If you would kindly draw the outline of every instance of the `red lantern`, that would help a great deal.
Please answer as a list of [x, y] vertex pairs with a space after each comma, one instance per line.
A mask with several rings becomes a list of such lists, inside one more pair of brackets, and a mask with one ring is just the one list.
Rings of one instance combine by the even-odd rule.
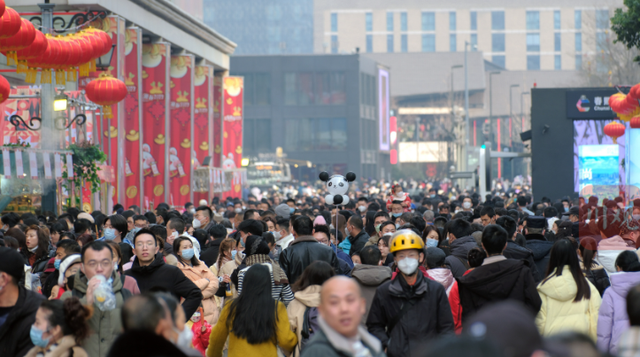
[[[46, 39], [48, 44], [46, 50], [39, 56], [33, 59], [28, 60], [28, 64], [29, 68], [27, 76], [29, 77], [33, 71], [37, 72], [36, 68], [40, 67], [42, 69], [41, 74], [41, 83], [51, 83], [51, 69], [54, 68], [54, 64], [61, 55], [61, 46], [59, 40], [47, 34]], [[35, 83], [35, 75], [33, 75], [33, 82], [29, 83]]]
[[100, 57], [102, 52], [104, 48], [104, 43], [101, 37], [93, 32], [89, 32], [89, 30], [94, 30], [90, 28], [91, 29], [84, 30], [80, 32], [80, 36], [81, 36], [91, 44], [91, 51], [92, 49], [91, 57], [87, 71], [91, 72], [92, 71], [96, 71], [96, 66], [95, 62], [96, 58]]
[[35, 83], [37, 74], [37, 70], [27, 71], [28, 68], [27, 63], [28, 60], [32, 60], [39, 57], [47, 50], [48, 46], [48, 41], [44, 34], [40, 31], [35, 31], [35, 38], [29, 47], [17, 51], [17, 56], [18, 60], [16, 73], [23, 73], [27, 72], [26, 83]]
[[86, 95], [88, 99], [97, 104], [104, 106], [104, 114], [106, 118], [112, 118], [112, 112], [110, 106], [124, 100], [128, 93], [127, 88], [124, 82], [114, 77], [107, 73], [102, 73], [98, 78], [90, 82], [86, 87]]
[[625, 132], [625, 126], [619, 122], [613, 121], [611, 123], [607, 124], [604, 128], [604, 133], [608, 136], [612, 137], [614, 145], [615, 144], [617, 144], [617, 138], [623, 136]]
[[65, 63], [62, 64], [63, 68], [67, 71], [67, 81], [75, 81], [77, 78], [77, 71], [83, 57], [81, 52], [82, 50], [79, 43], [75, 40], [75, 36], [71, 35], [68, 35], [61, 39], [65, 42], [68, 48], [69, 56]]
[[5, 2], [4, 0], [0, 0], [0, 17], [2, 17], [5, 11], [6, 5], [5, 6]]
[[630, 126], [632, 129], [636, 129], [640, 128], [640, 116], [634, 116], [630, 121]]
[[5, 77], [0, 75], [0, 103], [2, 103], [6, 101], [9, 97], [10, 93], [10, 85], [9, 83]]
[[19, 31], [22, 24], [21, 17], [16, 11], [9, 7], [6, 7], [4, 13], [0, 19], [0, 38], [2, 39], [9, 38], [15, 35]]
[[0, 39], [0, 51], [6, 55], [7, 59], [7, 66], [11, 66], [11, 59], [17, 64], [17, 51], [29, 47], [34, 41], [36, 34], [35, 28], [31, 22], [23, 18], [21, 20], [22, 24], [17, 34], [9, 38], [4, 39]]
[[79, 70], [80, 76], [89, 76], [90, 64], [91, 60], [93, 59], [93, 55], [94, 51], [93, 46], [90, 40], [85, 36], [79, 35], [77, 34], [73, 37], [80, 47], [80, 51], [81, 57], [79, 61], [80, 62], [79, 66]]

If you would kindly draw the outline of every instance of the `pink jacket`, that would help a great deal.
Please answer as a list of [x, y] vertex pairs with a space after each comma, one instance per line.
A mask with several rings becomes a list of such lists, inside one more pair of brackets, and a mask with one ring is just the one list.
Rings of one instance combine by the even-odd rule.
[[607, 271], [610, 275], [611, 274], [618, 272], [615, 266], [615, 262], [618, 256], [622, 251], [629, 250], [636, 250], [633, 248], [629, 247], [624, 239], [618, 235], [601, 240], [598, 245], [598, 249], [597, 260]]

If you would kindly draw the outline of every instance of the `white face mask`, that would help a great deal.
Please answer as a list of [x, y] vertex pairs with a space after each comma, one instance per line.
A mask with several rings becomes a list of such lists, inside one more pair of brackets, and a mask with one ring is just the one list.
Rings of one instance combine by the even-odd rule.
[[200, 220], [194, 218], [192, 222], [192, 224], [193, 228], [197, 229], [201, 227], [201, 223]]
[[359, 206], [358, 208], [361, 213], [362, 211], [362, 213], [366, 211], [367, 207], [365, 206]]
[[471, 202], [465, 201], [467, 202], [463, 202], [463, 208], [466, 209], [470, 209], [472, 206]]
[[417, 259], [413, 258], [408, 258], [407, 256], [407, 258], [400, 260], [397, 265], [401, 272], [405, 274], [406, 275], [413, 275], [416, 271], [418, 267], [419, 263]]
[[175, 344], [177, 346], [184, 349], [189, 349], [191, 345], [193, 337], [193, 333], [190, 328], [189, 328], [185, 325], [182, 331], [181, 332], [174, 328], [175, 331], [179, 333], [177, 340]]
[[237, 213], [241, 213], [242, 212], [242, 208], [235, 208], [235, 210], [233, 210]]

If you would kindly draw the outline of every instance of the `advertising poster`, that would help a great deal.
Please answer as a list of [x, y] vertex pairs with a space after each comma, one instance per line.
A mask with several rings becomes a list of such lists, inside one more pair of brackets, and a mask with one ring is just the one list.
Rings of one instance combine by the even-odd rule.
[[171, 116], [170, 125], [169, 171], [170, 183], [170, 204], [182, 206], [190, 199], [190, 163], [193, 147], [191, 139], [192, 103], [193, 97], [192, 88], [194, 57], [189, 55], [171, 56], [170, 77], [171, 75], [170, 90], [171, 94], [170, 109]]
[[139, 75], [142, 58], [141, 36], [142, 32], [139, 28], [129, 28], [126, 30], [125, 43], [125, 83], [127, 87], [128, 94], [125, 100], [125, 157], [125, 167], [124, 171], [125, 189], [125, 207], [129, 207], [132, 205], [141, 205], [140, 168], [140, 153], [142, 136], [141, 132], [142, 128], [140, 124], [141, 114], [141, 93], [140, 89], [141, 79]]
[[222, 116], [223, 105], [222, 107], [223, 92], [222, 83], [223, 81], [221, 76], [214, 76], [213, 79], [213, 138], [214, 148], [213, 167], [221, 167], [222, 149], [222, 129], [223, 125]]
[[166, 43], [156, 43], [152, 44], [143, 44], [142, 49], [143, 126], [144, 130], [142, 149], [142, 166], [144, 181], [144, 205], [154, 209], [158, 203], [165, 202], [165, 167], [166, 124], [168, 114], [167, 110], [169, 97], [169, 90], [167, 85], [169, 77], [170, 45]]
[[[210, 155], [211, 148], [209, 143], [213, 143], [213, 137], [211, 127], [213, 110], [210, 110], [211, 101], [212, 77], [213, 68], [209, 66], [196, 66], [194, 80], [194, 93], [195, 101], [193, 134], [194, 132], [194, 144], [192, 150], [192, 170], [195, 170], [203, 164], [205, 158]], [[202, 199], [209, 201], [209, 195], [205, 193], [194, 193], [193, 201], [195, 205]]]
[[[223, 117], [223, 147], [222, 168], [225, 169], [241, 168], [242, 152], [243, 114], [243, 77], [230, 76], [224, 78], [224, 83], [223, 88], [224, 92]], [[225, 193], [224, 196], [239, 197], [241, 193], [241, 185], [238, 180], [234, 180], [231, 187], [231, 191]]]

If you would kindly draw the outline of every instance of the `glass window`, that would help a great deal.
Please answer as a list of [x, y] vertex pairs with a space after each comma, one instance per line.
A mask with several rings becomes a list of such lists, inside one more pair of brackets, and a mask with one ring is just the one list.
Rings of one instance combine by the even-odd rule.
[[499, 66], [503, 68], [506, 68], [506, 60], [504, 55], [495, 55], [493, 56], [492, 57], [492, 61], [494, 64]]
[[332, 142], [331, 138], [332, 134], [331, 129], [331, 119], [314, 119], [316, 125], [315, 136], [315, 150], [332, 150]]
[[387, 52], [392, 53], [394, 52], [394, 39], [392, 34], [388, 34], [390, 35], [387, 35]]
[[455, 31], [456, 29], [456, 12], [453, 12], [453, 11], [449, 13], [449, 25], [450, 31]]
[[[306, 118], [304, 119], [289, 119], [285, 120], [285, 149], [292, 151], [300, 151], [323, 150], [327, 151], [334, 150], [345, 150], [347, 142], [346, 119], [342, 118]], [[265, 132], [257, 132], [260, 135]], [[265, 129], [264, 126], [260, 129]]]
[[402, 12], [400, 15], [401, 23], [401, 31], [407, 31], [408, 29], [407, 18], [407, 14], [406, 12]]
[[575, 29], [581, 29], [582, 22], [581, 19], [581, 10], [575, 10], [574, 16], [574, 20], [575, 24], [574, 25]]
[[330, 77], [329, 73], [315, 73], [314, 88], [315, 86], [315, 105], [323, 105], [330, 104], [331, 96], [331, 92]]
[[471, 51], [476, 51], [477, 49], [477, 34], [471, 34], [470, 40], [471, 47]]
[[599, 29], [608, 29], [609, 27], [609, 11], [605, 9], [606, 10], [596, 10], [596, 28]]
[[435, 13], [433, 12], [422, 12], [422, 30], [425, 31], [435, 31]]
[[557, 70], [561, 70], [561, 55], [555, 55], [554, 58], [554, 69]]
[[471, 13], [470, 11], [470, 29], [473, 30], [477, 30], [477, 13], [476, 11], [472, 11]]
[[331, 100], [330, 104], [335, 105], [343, 105], [346, 103], [345, 80], [345, 76], [343, 72], [331, 72], [330, 74], [331, 96]]
[[527, 70], [540, 70], [540, 56], [538, 55], [527, 55]]
[[539, 12], [537, 11], [527, 11], [526, 14], [526, 26], [527, 30], [539, 30]]
[[561, 51], [561, 33], [557, 32], [558, 33], [554, 33], [554, 51], [559, 52]]
[[387, 31], [394, 31], [394, 13], [392, 12], [387, 12]]
[[422, 52], [435, 52], [435, 35], [433, 34], [426, 34], [422, 35]]
[[455, 52], [457, 51], [456, 34], [450, 34], [450, 52]]
[[252, 74], [241, 74], [239, 75], [244, 76], [244, 100], [245, 104], [249, 105], [253, 105], [254, 103], [254, 75]]
[[603, 50], [606, 50], [607, 44], [607, 34], [603, 32], [597, 32], [596, 35], [596, 51], [599, 55]]
[[582, 68], [582, 55], [578, 54], [576, 54], [575, 59], [575, 70], [581, 70]]
[[271, 119], [245, 119], [245, 122], [243, 126], [243, 149], [248, 152], [271, 151]]
[[527, 45], [527, 51], [530, 52], [539, 52], [540, 50], [540, 34], [538, 33], [528, 33], [526, 37]]
[[338, 36], [336, 35], [332, 35], [331, 38], [331, 53], [338, 53]]
[[346, 119], [342, 118], [333, 118], [332, 121], [332, 146], [333, 150], [346, 150], [347, 144], [347, 126]]
[[579, 33], [575, 33], [575, 51], [577, 52], [581, 52], [582, 50], [582, 34], [578, 32]]
[[336, 13], [332, 13], [331, 16], [331, 32], [337, 32], [338, 30], [338, 14]]
[[492, 14], [492, 30], [504, 30], [505, 28], [505, 22], [504, 11], [492, 11], [491, 16]]
[[296, 74], [298, 78], [297, 85], [297, 98], [298, 96], [297, 105], [307, 105], [315, 103], [314, 102], [313, 73], [306, 72]]
[[366, 29], [364, 29], [368, 32], [372, 31], [372, 13], [366, 13], [365, 16]]
[[492, 34], [492, 52], [504, 52], [505, 50], [505, 34], [503, 33], [494, 33], [496, 34]]
[[270, 105], [270, 73], [257, 73], [254, 77], [254, 100], [253, 104], [258, 105]]
[[366, 52], [368, 53], [372, 53], [373, 51], [373, 42], [372, 35], [366, 35]]
[[408, 35], [404, 34], [402, 35], [401, 36], [401, 52], [408, 52]]
[[297, 105], [296, 94], [296, 73], [284, 73], [284, 83], [285, 87], [284, 92], [284, 99], [285, 105]]
[[561, 14], [559, 10], [555, 10], [554, 13], [554, 29], [561, 29]]

